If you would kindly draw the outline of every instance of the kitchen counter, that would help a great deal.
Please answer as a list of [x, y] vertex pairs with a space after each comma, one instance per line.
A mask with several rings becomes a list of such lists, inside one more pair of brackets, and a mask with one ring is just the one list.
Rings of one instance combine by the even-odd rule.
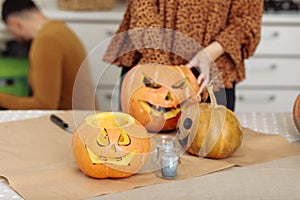
[[[72, 11], [59, 9], [56, 1], [50, 0], [42, 0], [38, 4], [45, 15], [53, 19], [61, 20], [66, 22], [89, 23], [108, 24], [112, 23], [116, 23], [116, 24], [120, 23], [123, 17], [125, 11], [126, 5], [126, 1], [122, 0], [117, 0], [114, 8], [110, 10], [94, 11]], [[300, 25], [300, 12], [269, 12], [264, 14], [263, 19], [263, 24], [266, 25], [283, 25], [281, 24], [288, 25]], [[1, 20], [0, 25], [0, 40], [6, 40], [12, 37], [7, 31], [5, 26]]]
[[[112, 22], [121, 21], [126, 7], [125, 1], [121, 2], [117, 1], [115, 8], [111, 10], [103, 11], [70, 11], [62, 10], [58, 9], [57, 5], [52, 2], [48, 2], [43, 5], [43, 10], [46, 15], [52, 18], [59, 19], [66, 21], [79, 21], [83, 22], [85, 21], [94, 22], [105, 21]], [[263, 24], [300, 24], [300, 12], [271, 12], [263, 14]]]
[[[117, 0], [114, 8], [110, 10], [94, 11], [72, 11], [59, 9], [55, 1], [49, 0], [43, 0], [39, 5], [44, 14], [50, 18], [57, 19], [69, 22], [75, 21], [78, 22], [119, 22], [122, 20], [124, 12], [125, 12], [126, 4], [124, 0]], [[263, 19], [263, 24], [291, 24], [289, 23], [296, 24], [300, 24], [300, 12], [295, 11], [289, 12], [269, 12], [264, 14]], [[0, 29], [4, 27], [3, 23], [1, 21], [0, 25]]]
[[125, 1], [117, 0], [114, 8], [110, 10], [94, 11], [72, 11], [59, 9], [57, 5], [51, 1], [48, 2], [46, 1], [41, 4], [41, 7], [44, 13], [48, 16], [55, 19], [59, 19], [65, 21], [72, 22], [70, 21], [83, 22], [119, 22], [122, 20], [125, 9], [126, 3], [125, 5]]
[[[92, 11], [77, 11], [65, 10], [59, 9], [57, 3], [56, 5], [56, 1], [50, 0], [45, 0], [38, 4], [43, 13], [47, 16], [53, 19], [61, 20], [67, 22], [74, 22], [72, 21], [81, 22], [97, 22], [104, 23], [119, 22], [122, 20], [125, 9], [126, 3], [125, 5], [125, 1], [117, 0], [114, 8], [110, 10]], [[5, 26], [1, 20], [0, 25], [0, 29], [1, 29], [5, 28]]]
[[[67, 21], [71, 21], [75, 20], [84, 22], [85, 21], [93, 22], [106, 21], [121, 21], [123, 17], [124, 11], [125, 13], [126, 4], [124, 0], [117, 0], [114, 9], [110, 10], [102, 11], [68, 11], [59, 9], [57, 5], [51, 1], [48, 2], [46, 1], [41, 4], [41, 7], [46, 15], [53, 18], [62, 20]], [[300, 12], [295, 11], [289, 12], [269, 12], [264, 14], [263, 19], [263, 23], [269, 24], [270, 23], [295, 23], [300, 24]]]
[[270, 24], [276, 24], [280, 25], [284, 24], [288, 25], [292, 24], [296, 24], [300, 25], [300, 11], [286, 11], [284, 12], [272, 12], [264, 13], [263, 18], [263, 24], [267, 25]]
[[[57, 19], [61, 19], [67, 21], [79, 20], [83, 22], [86, 21], [92, 22], [93, 21], [97, 22], [102, 21], [121, 21], [126, 7], [126, 1], [122, 0], [116, 0], [115, 8], [111, 10], [103, 11], [70, 11], [60, 10], [56, 4], [51, 1], [43, 0], [40, 6], [43, 10], [47, 16]], [[268, 12], [264, 14], [263, 19], [263, 23], [295, 23], [300, 24], [300, 11], [285, 11], [281, 12]]]
[[[109, 195], [100, 196], [92, 199], [118, 199], [121, 197], [124, 199], [138, 199], [143, 193], [143, 199], [152, 199], [156, 198], [163, 199], [199, 199], [199, 197], [207, 199], [256, 199], [260, 198], [267, 199], [297, 199], [300, 195], [300, 191], [298, 187], [300, 184], [300, 155], [260, 164], [243, 167], [234, 167], [227, 170], [214, 173], [194, 178], [181, 181], [171, 182], [165, 184], [153, 185], [123, 192]], [[297, 130], [292, 120], [291, 113], [253, 113], [237, 113], [237, 116], [242, 125], [260, 132], [269, 133], [280, 134], [287, 138], [290, 142], [295, 142], [295, 144], [300, 145], [300, 134]], [[6, 110], [8, 111], [0, 111], [0, 122], [5, 122], [33, 118], [59, 111], [34, 110], [20, 111]], [[5, 179], [0, 179], [0, 198], [8, 200], [13, 199], [22, 199], [18, 194], [11, 189]], [[187, 185], [190, 187], [185, 187]]]

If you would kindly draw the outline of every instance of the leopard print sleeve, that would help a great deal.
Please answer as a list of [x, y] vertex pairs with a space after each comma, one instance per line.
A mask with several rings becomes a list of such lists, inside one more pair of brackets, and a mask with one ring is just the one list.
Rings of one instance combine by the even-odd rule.
[[230, 56], [235, 64], [238, 65], [246, 58], [248, 58], [253, 55], [256, 48], [260, 40], [261, 22], [263, 10], [263, 1], [259, 0], [232, 0], [231, 5], [231, 11], [228, 18], [228, 24], [226, 28], [216, 37], [216, 41], [217, 41], [222, 45], [224, 49]]

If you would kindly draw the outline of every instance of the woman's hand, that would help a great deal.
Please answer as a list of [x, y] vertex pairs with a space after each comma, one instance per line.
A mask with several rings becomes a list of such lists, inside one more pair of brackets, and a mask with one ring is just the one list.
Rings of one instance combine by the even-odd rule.
[[223, 47], [217, 42], [215, 41], [200, 51], [190, 60], [188, 64], [186, 64], [186, 67], [190, 68], [190, 69], [194, 67], [198, 69], [200, 73], [200, 74], [197, 78], [200, 88], [200, 92], [202, 92], [205, 86], [209, 83], [210, 79], [210, 68], [212, 67], [215, 60], [224, 53]]
[[191, 69], [193, 67], [197, 69], [200, 74], [197, 78], [198, 83], [200, 87], [200, 92], [202, 92], [204, 88], [208, 83], [210, 79], [210, 65], [211, 65], [213, 61], [212, 60], [207, 54], [204, 49], [200, 51], [199, 51], [186, 66], [187, 67]]

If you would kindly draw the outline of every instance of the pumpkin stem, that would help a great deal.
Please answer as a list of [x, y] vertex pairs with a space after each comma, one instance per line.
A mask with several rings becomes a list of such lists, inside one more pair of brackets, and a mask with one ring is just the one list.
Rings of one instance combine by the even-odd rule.
[[212, 78], [208, 84], [209, 86], [213, 86], [212, 85], [218, 77], [222, 75], [223, 72], [219, 72], [213, 79]]
[[[209, 94], [211, 100], [211, 104], [213, 108], [214, 107], [218, 104], [217, 103], [215, 96], [213, 92], [213, 84], [218, 77], [223, 73], [221, 72], [219, 73], [212, 79], [210, 81], [206, 86], [206, 88]], [[197, 94], [197, 97], [200, 103], [201, 100], [201, 91], [199, 90]]]
[[210, 99], [211, 101], [211, 105], [213, 108], [217, 106], [217, 101], [213, 91], [213, 85], [212, 84], [208, 84], [206, 87], [209, 94]]
[[217, 102], [213, 91], [213, 84], [216, 80], [218, 77], [222, 75], [222, 72], [219, 72], [214, 78], [210, 80], [210, 81], [207, 85], [207, 89], [211, 100], [211, 104], [213, 108], [214, 107], [217, 106]]

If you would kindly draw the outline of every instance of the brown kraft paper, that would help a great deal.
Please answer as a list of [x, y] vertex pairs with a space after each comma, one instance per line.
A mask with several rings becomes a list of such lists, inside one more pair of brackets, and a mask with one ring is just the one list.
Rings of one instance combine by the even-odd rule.
[[[237, 165], [241, 166], [259, 163], [294, 155], [300, 154], [300, 147], [289, 143], [281, 136], [258, 133], [249, 129], [244, 129], [244, 138], [241, 146], [232, 157], [220, 160], [216, 160], [201, 158], [185, 154], [181, 157], [178, 171], [179, 177], [174, 180], [166, 180], [158, 178], [154, 172], [136, 174], [128, 178], [118, 179], [96, 179], [90, 178], [83, 174], [78, 168], [72, 154], [71, 145], [72, 135], [60, 128], [50, 121], [49, 114], [43, 117], [27, 120], [4, 123], [0, 124], [0, 176], [5, 177], [13, 189], [25, 199], [84, 199], [100, 195], [114, 193], [154, 184], [165, 183], [171, 181], [177, 181], [198, 176], [226, 169]], [[72, 112], [57, 113], [74, 131], [74, 121]]]

